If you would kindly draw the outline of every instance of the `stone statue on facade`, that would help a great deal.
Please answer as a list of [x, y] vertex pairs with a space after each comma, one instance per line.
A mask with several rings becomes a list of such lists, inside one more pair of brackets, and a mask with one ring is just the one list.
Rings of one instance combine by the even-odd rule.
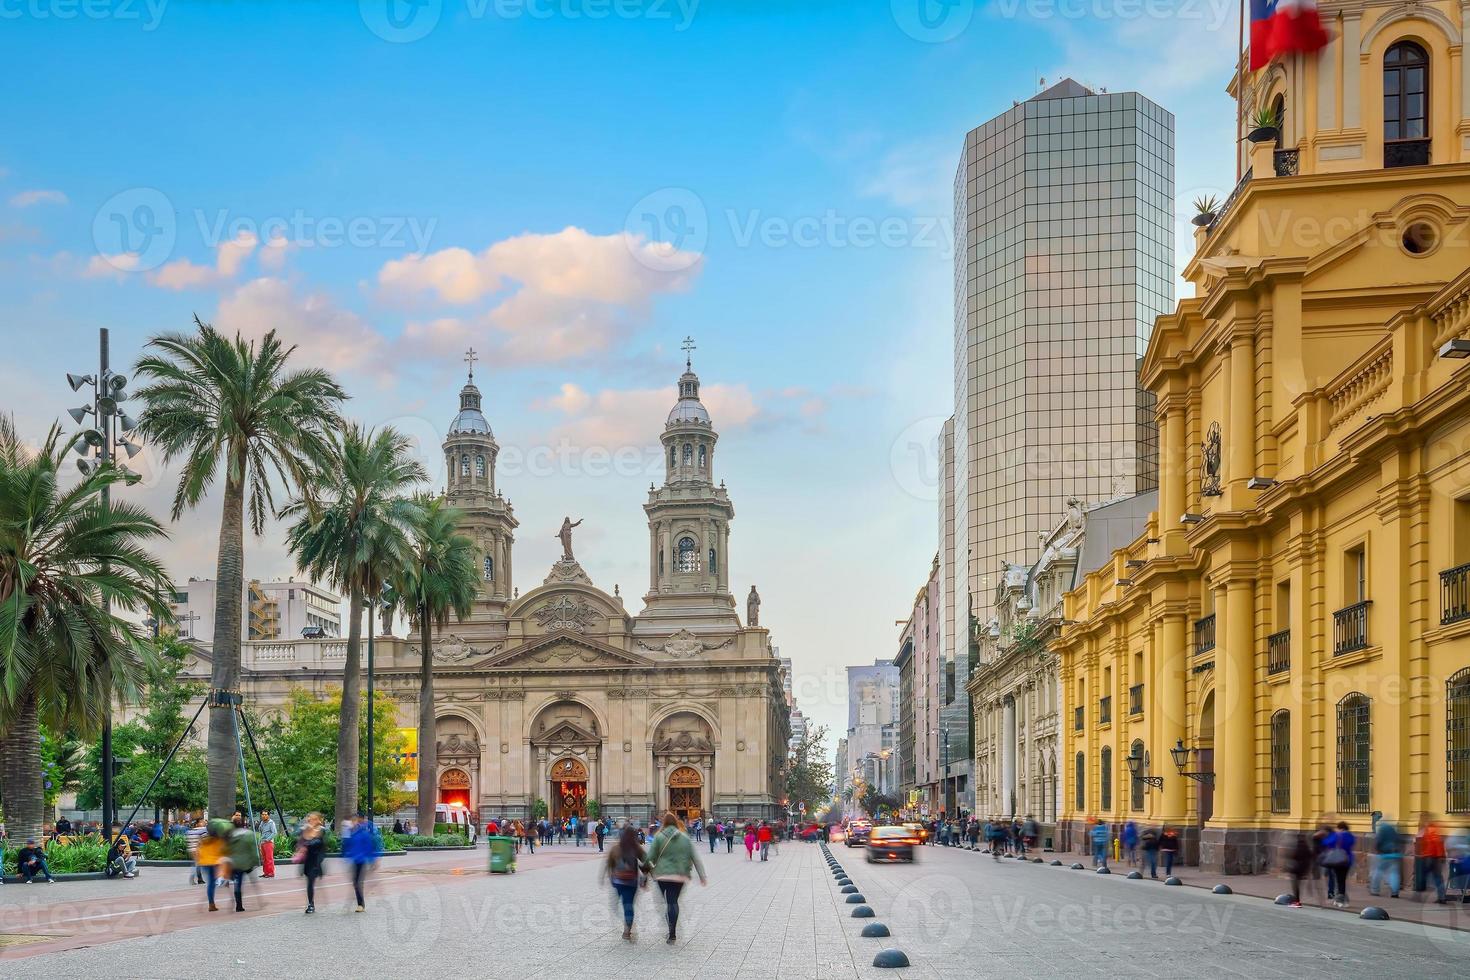
[[573, 523], [567, 515], [557, 535], [563, 547], [563, 561], [570, 562], [574, 561], [572, 542], [572, 530], [584, 521], [579, 520]]
[[756, 586], [752, 584], [747, 600], [747, 626], [756, 628], [759, 624], [759, 611], [761, 603], [761, 599], [758, 593]]

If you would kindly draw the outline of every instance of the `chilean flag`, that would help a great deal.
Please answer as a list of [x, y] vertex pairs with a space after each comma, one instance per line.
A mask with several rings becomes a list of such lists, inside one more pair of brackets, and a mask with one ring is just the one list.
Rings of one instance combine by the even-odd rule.
[[1294, 52], [1311, 52], [1319, 49], [1327, 43], [1329, 37], [1319, 21], [1316, 0], [1251, 0], [1250, 31], [1250, 69], [1254, 71], [1266, 65], [1277, 55]]

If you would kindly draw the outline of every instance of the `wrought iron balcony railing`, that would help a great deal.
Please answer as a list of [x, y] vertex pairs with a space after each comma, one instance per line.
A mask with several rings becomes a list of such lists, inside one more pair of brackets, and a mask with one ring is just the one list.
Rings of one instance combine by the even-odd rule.
[[1364, 600], [1334, 612], [1334, 641], [1333, 652], [1335, 656], [1354, 652], [1368, 647], [1368, 617], [1371, 600]]
[[1445, 625], [1461, 621], [1470, 618], [1470, 562], [1441, 572], [1441, 623]]
[[1287, 629], [1272, 634], [1267, 638], [1268, 654], [1268, 674], [1273, 675], [1289, 671], [1291, 663], [1290, 648], [1291, 631]]

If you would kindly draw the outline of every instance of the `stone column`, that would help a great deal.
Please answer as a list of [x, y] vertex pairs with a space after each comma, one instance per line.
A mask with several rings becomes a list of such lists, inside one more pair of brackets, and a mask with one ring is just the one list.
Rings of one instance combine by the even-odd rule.
[[1160, 530], [1164, 539], [1166, 553], [1180, 553], [1184, 551], [1183, 536], [1179, 519], [1186, 509], [1186, 484], [1188, 464], [1186, 456], [1186, 429], [1183, 400], [1177, 396], [1166, 395], [1160, 406], [1159, 417], [1161, 456], [1160, 460], [1159, 519]]
[[1158, 717], [1159, 744], [1152, 752], [1156, 771], [1164, 776], [1157, 815], [1163, 822], [1182, 823], [1186, 819], [1189, 793], [1193, 783], [1178, 774], [1168, 753], [1178, 741], [1187, 737], [1187, 689], [1188, 657], [1185, 614], [1182, 610], [1166, 612], [1159, 628], [1159, 642], [1156, 649], [1155, 690], [1145, 690], [1145, 711]]
[[1255, 817], [1255, 788], [1256, 762], [1254, 744], [1255, 717], [1253, 684], [1255, 652], [1253, 588], [1249, 579], [1235, 579], [1228, 582], [1225, 594], [1223, 641], [1216, 648], [1215, 745], [1215, 767], [1216, 775], [1215, 817], [1231, 825], [1249, 821]]
[[1224, 448], [1224, 477], [1232, 489], [1232, 506], [1238, 508], [1247, 502], [1239, 496], [1250, 492], [1245, 489], [1245, 483], [1255, 475], [1256, 454], [1255, 421], [1256, 397], [1256, 367], [1254, 335], [1242, 326], [1231, 339], [1229, 367], [1229, 426], [1225, 438], [1229, 441]]

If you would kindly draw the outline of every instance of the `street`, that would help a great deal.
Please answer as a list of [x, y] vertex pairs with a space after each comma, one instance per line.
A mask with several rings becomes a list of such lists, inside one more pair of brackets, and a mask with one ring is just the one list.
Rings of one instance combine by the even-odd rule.
[[[721, 977], [1190, 976], [1460, 976], [1470, 934], [1403, 922], [1374, 923], [1317, 909], [1286, 910], [1263, 900], [1007, 860], [953, 849], [923, 848], [915, 865], [868, 865], [859, 849], [832, 849], [877, 916], [854, 920], [817, 844], [787, 843], [765, 864], [698, 845], [711, 883], [686, 889], [678, 944], [666, 946], [656, 890], [639, 893], [636, 942], [622, 942], [609, 890], [598, 883], [595, 849], [560, 846], [522, 857], [519, 874], [492, 877], [484, 873], [484, 850], [383, 860], [362, 915], [353, 914], [345, 875], [333, 866], [316, 916], [302, 916], [302, 884], [291, 869], [247, 892], [248, 914], [203, 912], [201, 889], [183, 887], [184, 869], [151, 868], [133, 882], [88, 882], [0, 888], [0, 956], [7, 975], [199, 978], [236, 972], [254, 977], [335, 976], [558, 978], [597, 976]], [[884, 947], [901, 948], [912, 964], [905, 970], [875, 970], [872, 958]], [[866, 922], [882, 922], [892, 931], [888, 940], [860, 937]]]

